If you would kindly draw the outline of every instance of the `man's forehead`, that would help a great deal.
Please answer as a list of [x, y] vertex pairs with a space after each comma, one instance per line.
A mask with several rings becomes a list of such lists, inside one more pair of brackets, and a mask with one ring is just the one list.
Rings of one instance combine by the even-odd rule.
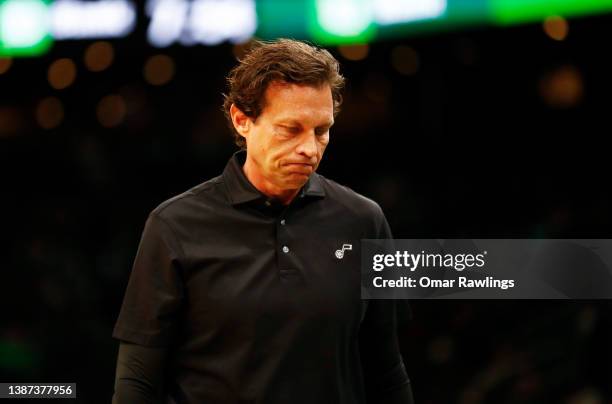
[[266, 88], [265, 97], [264, 110], [272, 111], [277, 115], [274, 120], [293, 120], [297, 121], [306, 118], [312, 118], [314, 114], [320, 119], [324, 119], [333, 122], [333, 101], [329, 84], [326, 83], [320, 86], [310, 85], [305, 85], [281, 82], [273, 82]]

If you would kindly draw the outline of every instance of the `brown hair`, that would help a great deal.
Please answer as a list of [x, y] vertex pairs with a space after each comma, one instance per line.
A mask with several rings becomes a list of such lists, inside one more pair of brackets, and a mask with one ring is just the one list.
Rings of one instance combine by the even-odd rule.
[[224, 95], [223, 109], [234, 136], [235, 143], [242, 148], [246, 147], [244, 138], [237, 133], [233, 126], [230, 114], [230, 108], [233, 103], [246, 115], [255, 120], [261, 113], [265, 106], [265, 91], [270, 83], [276, 81], [288, 83], [307, 85], [318, 87], [329, 83], [334, 104], [334, 117], [338, 112], [343, 99], [341, 93], [345, 80], [339, 71], [339, 63], [327, 50], [319, 48], [308, 43], [290, 39], [279, 39], [271, 42], [257, 41], [227, 76], [228, 93]]

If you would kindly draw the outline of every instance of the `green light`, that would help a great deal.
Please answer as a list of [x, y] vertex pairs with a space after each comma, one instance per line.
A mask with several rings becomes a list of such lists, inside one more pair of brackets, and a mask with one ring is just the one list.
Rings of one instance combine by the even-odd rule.
[[541, 20], [552, 15], [560, 15], [566, 17], [576, 16], [608, 11], [612, 11], [612, 0], [490, 0], [491, 11], [496, 22], [502, 24], [512, 24], [524, 22], [529, 22]]
[[309, 4], [302, 0], [294, 0], [288, 1], [284, 0], [258, 0], [256, 4], [258, 22], [258, 26], [256, 35], [261, 38], [270, 39], [289, 36], [296, 39], [308, 39], [309, 35], [306, 24], [307, 24], [306, 17], [309, 13], [307, 8]]
[[312, 36], [315, 40], [323, 44], [358, 43], [369, 42], [375, 35], [376, 31], [376, 27], [373, 21], [373, 12], [371, 2], [367, 0], [311, 0], [312, 6], [308, 8], [312, 13], [309, 17], [309, 29]]
[[0, 0], [0, 56], [32, 56], [44, 53], [52, 43], [52, 39], [50, 33], [50, 13], [47, 1], [43, 0]]

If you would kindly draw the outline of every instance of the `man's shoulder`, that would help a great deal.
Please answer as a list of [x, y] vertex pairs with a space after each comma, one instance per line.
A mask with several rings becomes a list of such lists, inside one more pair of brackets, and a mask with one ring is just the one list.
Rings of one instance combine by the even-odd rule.
[[357, 192], [345, 185], [340, 184], [335, 181], [318, 174], [318, 176], [325, 191], [327, 197], [340, 204], [344, 205], [344, 207], [357, 214], [369, 216], [370, 215], [382, 215], [382, 210], [378, 203], [372, 199]]
[[226, 199], [223, 187], [223, 176], [219, 175], [201, 183], [191, 188], [160, 203], [150, 214], [164, 219], [170, 219], [203, 210], [212, 209], [212, 205], [217, 205]]

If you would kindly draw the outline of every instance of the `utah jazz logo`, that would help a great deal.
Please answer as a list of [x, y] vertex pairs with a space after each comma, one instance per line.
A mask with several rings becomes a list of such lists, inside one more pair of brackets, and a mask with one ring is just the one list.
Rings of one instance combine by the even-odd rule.
[[343, 244], [342, 248], [335, 251], [335, 255], [337, 259], [343, 259], [345, 252], [345, 250], [348, 251], [352, 250], [352, 245], [350, 244]]

